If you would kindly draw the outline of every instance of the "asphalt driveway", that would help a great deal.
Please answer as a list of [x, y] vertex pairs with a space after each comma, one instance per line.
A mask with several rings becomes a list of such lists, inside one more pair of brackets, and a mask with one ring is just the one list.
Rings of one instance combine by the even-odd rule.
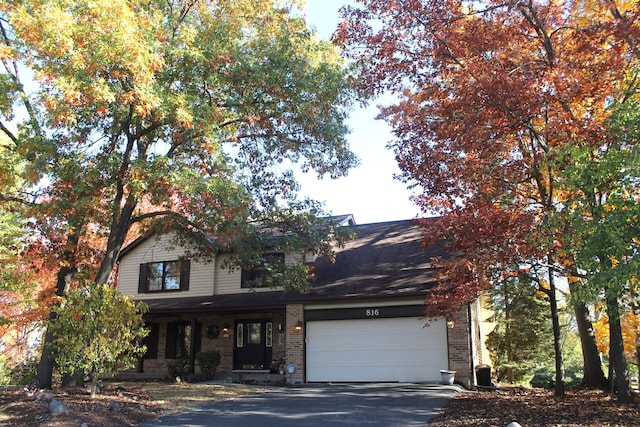
[[276, 426], [280, 427], [357, 426], [379, 427], [406, 426], [424, 426], [447, 402], [461, 388], [454, 386], [426, 384], [374, 383], [376, 384], [364, 384], [306, 385], [271, 389], [265, 393], [243, 396], [231, 401], [218, 402], [189, 412], [162, 417], [143, 425], [143, 427], [162, 426], [227, 426], [231, 427]]

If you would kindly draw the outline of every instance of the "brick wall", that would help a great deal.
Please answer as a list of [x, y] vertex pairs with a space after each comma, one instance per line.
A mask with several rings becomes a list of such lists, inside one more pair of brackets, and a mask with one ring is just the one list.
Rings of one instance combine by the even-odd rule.
[[473, 382], [473, 374], [471, 356], [471, 345], [469, 333], [470, 329], [470, 321], [469, 317], [468, 306], [464, 305], [460, 310], [453, 318], [454, 326], [447, 329], [448, 340], [449, 366], [450, 370], [456, 371], [456, 382], [463, 384], [466, 387], [470, 387]]
[[[291, 375], [287, 375], [287, 383], [292, 384], [304, 382], [304, 374], [305, 370], [304, 361], [304, 339], [305, 335], [304, 324], [304, 308], [302, 304], [289, 304], [286, 308], [286, 364], [294, 363], [296, 367], [295, 373]], [[296, 329], [297, 322], [301, 322], [303, 326], [301, 330]]]

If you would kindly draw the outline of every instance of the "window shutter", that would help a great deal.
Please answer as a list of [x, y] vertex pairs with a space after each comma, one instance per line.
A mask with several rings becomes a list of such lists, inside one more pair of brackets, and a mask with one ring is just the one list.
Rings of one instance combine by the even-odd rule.
[[144, 342], [147, 348], [146, 352], [143, 357], [146, 359], [157, 359], [158, 348], [159, 338], [159, 323], [147, 323], [146, 326], [150, 330], [149, 334], [145, 337]]
[[241, 270], [241, 288], [243, 288], [248, 287], [247, 283], [250, 279], [250, 271], [248, 268], [244, 268], [244, 266]]
[[165, 359], [176, 359], [177, 329], [177, 323], [172, 322], [167, 324], [166, 346], [165, 353]]
[[139, 276], [138, 293], [145, 293], [147, 292], [148, 272], [148, 264], [140, 264]]
[[180, 290], [183, 291], [188, 291], [189, 289], [190, 264], [190, 260], [181, 260], [180, 265], [181, 269], [180, 276]]

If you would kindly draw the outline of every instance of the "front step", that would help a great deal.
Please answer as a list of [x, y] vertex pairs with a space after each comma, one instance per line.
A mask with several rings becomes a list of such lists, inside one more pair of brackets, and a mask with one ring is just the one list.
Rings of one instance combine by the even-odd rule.
[[286, 376], [284, 375], [272, 373], [268, 370], [232, 370], [232, 382], [236, 383], [249, 384], [281, 385], [286, 384]]

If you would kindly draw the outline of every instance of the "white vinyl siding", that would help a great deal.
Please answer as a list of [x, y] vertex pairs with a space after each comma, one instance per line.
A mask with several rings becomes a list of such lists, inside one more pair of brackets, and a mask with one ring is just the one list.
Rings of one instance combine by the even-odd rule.
[[189, 279], [189, 290], [182, 292], [169, 292], [165, 294], [161, 292], [149, 293], [138, 293], [138, 288], [140, 269], [140, 265], [145, 263], [177, 260], [185, 255], [185, 248], [178, 247], [172, 243], [170, 234], [157, 237], [152, 237], [143, 242], [121, 259], [119, 269], [118, 290], [125, 295], [131, 295], [140, 300], [167, 297], [185, 297], [213, 295], [214, 277], [214, 262], [205, 262], [192, 260]]
[[241, 269], [237, 267], [230, 269], [226, 266], [223, 269], [223, 263], [229, 259], [229, 255], [221, 254], [216, 257], [215, 268], [216, 273], [215, 276], [215, 294], [233, 294], [247, 291], [240, 288], [241, 278]]
[[[261, 288], [245, 289], [241, 288], [241, 269], [237, 267], [231, 269], [222, 267], [224, 260], [230, 256], [226, 254], [219, 254], [209, 262], [191, 260], [189, 290], [182, 292], [172, 292], [138, 293], [138, 287], [140, 271], [140, 265], [145, 263], [177, 260], [185, 255], [186, 249], [175, 245], [172, 241], [172, 234], [167, 234], [160, 236], [153, 236], [144, 241], [128, 253], [120, 260], [118, 284], [119, 291], [126, 295], [132, 295], [137, 299], [154, 299], [168, 297], [174, 298], [198, 296], [209, 296], [219, 294], [234, 294], [252, 292], [266, 292], [273, 291], [273, 288]], [[302, 256], [298, 254], [286, 254], [284, 263], [291, 265], [302, 261]]]
[[424, 319], [408, 318], [333, 320], [308, 321], [306, 327], [306, 346], [307, 382], [358, 382], [381, 381], [418, 382], [431, 382], [440, 381], [441, 377], [440, 370], [448, 369], [447, 335], [446, 324], [443, 320], [434, 321], [426, 328]]

